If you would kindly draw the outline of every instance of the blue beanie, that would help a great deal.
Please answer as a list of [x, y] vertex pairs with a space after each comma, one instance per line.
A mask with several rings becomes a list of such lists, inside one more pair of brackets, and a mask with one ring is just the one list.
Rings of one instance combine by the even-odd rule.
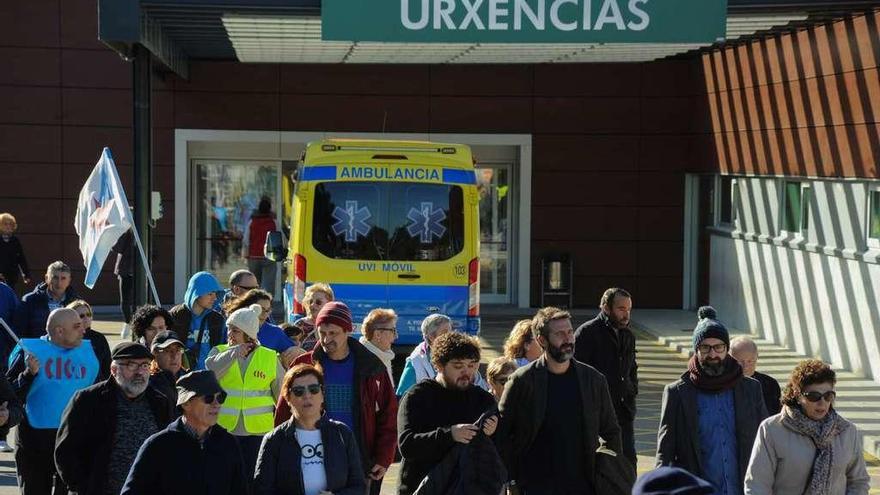
[[730, 338], [729, 333], [725, 326], [716, 319], [717, 313], [713, 307], [709, 306], [702, 306], [698, 311], [699, 321], [693, 332], [693, 348], [695, 349], [705, 338], [716, 338], [721, 340], [729, 347]]
[[674, 467], [661, 467], [641, 476], [635, 484], [632, 490], [632, 495], [701, 495], [705, 494], [709, 495], [714, 493], [714, 488], [711, 484], [692, 474], [680, 468]]

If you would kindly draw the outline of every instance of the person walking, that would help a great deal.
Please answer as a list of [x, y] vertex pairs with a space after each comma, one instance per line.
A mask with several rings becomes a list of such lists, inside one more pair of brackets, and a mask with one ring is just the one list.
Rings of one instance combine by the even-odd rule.
[[21, 402], [12, 387], [5, 374], [0, 374], [0, 436], [3, 440], [0, 444], [0, 452], [8, 453], [14, 450], [7, 444], [6, 439], [10, 430], [20, 424], [24, 416], [25, 412]]
[[196, 370], [205, 368], [205, 360], [210, 350], [226, 341], [226, 331], [222, 314], [213, 309], [218, 293], [222, 288], [211, 273], [203, 271], [195, 274], [190, 278], [184, 297], [185, 302], [173, 307], [170, 311], [173, 327], [179, 339], [186, 344], [187, 361], [192, 369]]
[[506, 384], [509, 379], [511, 374], [519, 367], [516, 361], [506, 356], [499, 356], [489, 363], [487, 367], [487, 374], [486, 378], [491, 388], [490, 391], [496, 401], [500, 401]]
[[[173, 332], [166, 330], [157, 334], [152, 342], [151, 351], [153, 358], [150, 369], [150, 385], [167, 397], [172, 405], [176, 405], [177, 399], [176, 381], [190, 371], [183, 366], [184, 345]], [[175, 410], [172, 415], [173, 420], [179, 417], [179, 413]]]
[[749, 336], [740, 336], [731, 340], [730, 349], [730, 355], [743, 367], [743, 375], [757, 380], [761, 384], [765, 405], [770, 416], [777, 414], [781, 411], [782, 406], [780, 398], [781, 396], [781, 390], [778, 382], [771, 376], [761, 373], [756, 370], [758, 359], [758, 348], [755, 342]]
[[64, 307], [79, 298], [71, 284], [71, 268], [62, 261], [56, 261], [48, 265], [44, 281], [36, 286], [33, 291], [27, 294], [22, 298], [22, 302], [17, 309], [14, 326], [20, 338], [39, 338], [45, 333], [46, 325], [50, 312], [56, 309]]
[[801, 361], [793, 371], [784, 392], [782, 411], [761, 423], [751, 454], [745, 479], [745, 495], [795, 494], [818, 495], [832, 494], [866, 495], [870, 488], [870, 478], [866, 469], [861, 436], [855, 425], [841, 416], [833, 407], [836, 396], [836, 374], [827, 364], [815, 359]]
[[[482, 414], [493, 409], [495, 405], [494, 398], [484, 390], [473, 385], [480, 359], [480, 345], [476, 339], [459, 333], [447, 333], [437, 338], [432, 346], [432, 363], [438, 371], [436, 379], [419, 382], [405, 394], [401, 402], [398, 417], [398, 440], [402, 457], [397, 495], [412, 495], [432, 468], [439, 464], [456, 444], [469, 444], [479, 432], [474, 424]], [[482, 432], [491, 437], [497, 429], [497, 416], [493, 416], [485, 422]], [[496, 495], [506, 480], [500, 480], [495, 491]], [[494, 473], [484, 472], [483, 476], [491, 477]], [[466, 491], [473, 488], [462, 486]]]
[[393, 309], [376, 308], [370, 311], [364, 319], [361, 329], [363, 335], [358, 341], [383, 362], [387, 370], [392, 386], [394, 386], [392, 363], [395, 357], [392, 346], [397, 337], [397, 315]]
[[255, 304], [259, 305], [262, 309], [259, 315], [259, 330], [257, 338], [262, 346], [273, 350], [281, 355], [281, 361], [285, 368], [289, 367], [296, 358], [306, 352], [294, 343], [279, 326], [275, 325], [269, 321], [272, 307], [272, 295], [267, 291], [257, 288], [244, 293], [240, 296], [228, 300], [223, 307], [223, 312], [228, 315], [239, 309], [250, 307]]
[[216, 422], [226, 395], [212, 371], [198, 370], [183, 375], [177, 382], [178, 400], [176, 406], [182, 410], [182, 416], [174, 421], [166, 428], [148, 438], [138, 451], [120, 495], [245, 495], [249, 493], [248, 482], [253, 474], [246, 474], [237, 440]]
[[331, 287], [327, 284], [319, 282], [308, 286], [305, 290], [303, 298], [303, 304], [305, 315], [292, 323], [300, 329], [303, 335], [299, 343], [305, 351], [311, 351], [317, 343], [317, 332], [315, 324], [315, 319], [322, 308], [327, 303], [335, 300], [335, 296]]
[[22, 495], [48, 495], [54, 491], [54, 495], [67, 495], [67, 488], [56, 472], [54, 457], [56, 434], [60, 424], [63, 411], [76, 392], [94, 384], [98, 375], [99, 364], [89, 342], [83, 340], [82, 321], [75, 310], [59, 307], [50, 313], [46, 325], [46, 335], [44, 339], [27, 338], [21, 340], [19, 347], [14, 351], [7, 375], [18, 398], [24, 404], [25, 416], [17, 429], [15, 458], [18, 482]]
[[261, 446], [254, 481], [255, 495], [320, 495], [330, 493], [334, 495], [364, 495], [366, 486], [357, 442], [351, 430], [344, 424], [323, 415], [324, 396], [324, 376], [315, 366], [299, 363], [286, 372], [282, 388], [284, 400], [288, 403], [292, 412], [292, 417], [267, 434]]
[[135, 308], [134, 299], [134, 265], [133, 234], [130, 229], [120, 236], [120, 237], [111, 249], [111, 254], [115, 255], [114, 273], [118, 279], [119, 295], [119, 304], [124, 320], [123, 327], [120, 332], [120, 337], [124, 340], [129, 340], [131, 333], [130, 325]]
[[11, 213], [0, 213], [0, 282], [4, 282], [18, 294], [19, 292], [18, 283], [20, 279], [25, 286], [30, 284], [29, 273], [29, 268], [20, 239], [14, 234], [18, 226], [15, 218]]
[[[359, 444], [362, 466], [369, 481], [371, 494], [379, 494], [383, 476], [394, 459], [396, 451], [396, 421], [398, 404], [384, 363], [351, 336], [353, 330], [350, 309], [343, 303], [335, 301], [326, 304], [317, 315], [316, 322], [320, 341], [314, 350], [298, 358], [294, 364], [312, 364], [321, 368], [324, 374], [326, 403], [325, 407], [329, 418], [342, 422], [352, 430]], [[291, 415], [289, 404], [281, 399], [276, 407], [275, 418], [276, 426], [288, 420]]]
[[161, 307], [153, 305], [143, 305], [136, 309], [131, 320], [131, 331], [133, 340], [138, 342], [144, 345], [148, 348], [152, 348], [152, 343], [157, 334], [174, 328], [174, 321], [169, 312]]
[[505, 356], [515, 361], [517, 367], [523, 366], [537, 359], [543, 354], [543, 350], [535, 340], [531, 327], [531, 319], [524, 319], [517, 322], [512, 329], [504, 344], [504, 356]]
[[603, 495], [597, 486], [597, 459], [601, 436], [605, 448], [618, 455], [622, 452], [620, 432], [605, 377], [593, 368], [573, 359], [575, 347], [575, 336], [570, 313], [554, 307], [546, 307], [538, 311], [532, 322], [532, 329], [538, 342], [544, 350], [544, 355], [528, 365], [519, 368], [509, 379], [500, 402], [501, 420], [496, 440], [510, 475], [511, 483], [524, 495]]
[[67, 305], [66, 308], [75, 310], [80, 317], [82, 324], [84, 333], [83, 338], [89, 341], [99, 363], [98, 381], [103, 381], [110, 377], [111, 372], [110, 368], [112, 359], [109, 344], [105, 336], [91, 328], [93, 320], [93, 314], [91, 306], [84, 300], [79, 299]]
[[619, 288], [609, 288], [602, 295], [599, 306], [600, 312], [596, 317], [580, 326], [576, 332], [575, 359], [593, 367], [605, 376], [614, 406], [617, 419], [621, 429], [623, 453], [633, 466], [637, 466], [637, 458], [635, 446], [634, 425], [636, 414], [636, 397], [638, 393], [638, 368], [636, 360], [635, 337], [629, 328], [632, 305], [632, 297], [626, 290]]
[[271, 293], [275, 293], [277, 267], [276, 263], [264, 257], [264, 246], [268, 232], [280, 231], [274, 214], [269, 197], [263, 197], [260, 201], [256, 212], [252, 214], [244, 230], [242, 241], [242, 255], [247, 261], [249, 271], [255, 274], [259, 284], [263, 289]]
[[167, 398], [149, 384], [149, 367], [153, 356], [142, 343], [124, 342], [115, 347], [112, 352], [111, 377], [76, 393], [64, 411], [56, 438], [54, 457], [58, 473], [71, 492], [81, 495], [101, 495], [120, 492], [139, 448], [147, 438], [165, 427], [171, 420], [172, 405]]
[[228, 344], [221, 344], [211, 350], [205, 362], [207, 369], [213, 371], [229, 397], [221, 410], [218, 423], [235, 437], [242, 453], [246, 473], [253, 474], [260, 446], [264, 435], [272, 430], [275, 404], [279, 397], [285, 370], [274, 351], [261, 345], [258, 339], [259, 318], [262, 308], [258, 303], [246, 308], [236, 309], [227, 319]]
[[692, 341], [695, 352], [688, 362], [688, 369], [676, 382], [666, 385], [663, 394], [657, 444], [656, 465], [680, 467], [712, 483], [718, 493], [730, 495], [743, 495], [743, 485], [749, 458], [759, 425], [767, 416], [760, 384], [755, 380], [743, 376], [742, 368], [728, 353], [730, 339], [727, 328], [715, 318], [715, 310], [709, 306], [698, 311], [702, 317], [694, 329]]

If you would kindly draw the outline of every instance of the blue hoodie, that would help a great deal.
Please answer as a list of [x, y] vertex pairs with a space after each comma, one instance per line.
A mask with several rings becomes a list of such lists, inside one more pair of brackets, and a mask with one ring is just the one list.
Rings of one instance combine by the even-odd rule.
[[[204, 271], [194, 274], [190, 279], [184, 297], [184, 304], [189, 309], [192, 314], [192, 318], [186, 345], [187, 349], [192, 349], [195, 345], [195, 340], [198, 334], [202, 321], [211, 309], [202, 311], [198, 316], [193, 310], [196, 300], [200, 297], [209, 293], [223, 291], [223, 289], [212, 273]], [[209, 332], [205, 331], [202, 344], [199, 350], [198, 362], [195, 369], [204, 369], [204, 362], [210, 350]], [[226, 330], [224, 324], [223, 337], [224, 342]]]

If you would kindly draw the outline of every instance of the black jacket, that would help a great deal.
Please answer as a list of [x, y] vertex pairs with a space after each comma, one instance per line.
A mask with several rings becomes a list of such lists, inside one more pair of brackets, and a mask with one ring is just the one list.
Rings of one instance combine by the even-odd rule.
[[[521, 457], [528, 453], [544, 421], [547, 404], [546, 392], [549, 373], [545, 355], [535, 361], [516, 370], [511, 376], [506, 386], [499, 405], [502, 416], [495, 439], [512, 480], [519, 479], [518, 468], [527, 461]], [[580, 390], [583, 415], [583, 441], [586, 448], [584, 472], [588, 481], [595, 486], [596, 451], [599, 447], [599, 436], [605, 441], [606, 448], [622, 455], [620, 430], [605, 379], [596, 369], [572, 359], [571, 364], [575, 369]]]
[[[48, 285], [44, 282], [36, 286], [34, 290], [24, 296], [16, 312], [14, 327], [20, 338], [38, 338], [46, 333], [46, 325], [50, 311], [48, 307]], [[70, 303], [79, 298], [71, 284], [66, 291], [60, 307], [65, 307]]]
[[412, 387], [401, 400], [397, 418], [398, 442], [400, 451], [403, 458], [400, 469], [398, 495], [410, 495], [432, 468], [439, 463], [456, 444], [452, 438], [451, 425], [473, 423], [486, 411], [496, 405], [493, 397], [481, 388], [473, 386], [464, 391], [451, 390], [434, 380], [425, 380]]
[[[261, 446], [256, 468], [254, 483], [254, 495], [304, 495], [304, 489], [301, 466], [301, 449], [296, 436], [296, 428], [292, 418], [266, 435]], [[318, 423], [323, 446], [323, 459], [328, 491], [336, 495], [363, 495], [367, 489], [357, 443], [350, 429], [342, 423], [329, 419], [325, 416]]]
[[629, 329], [615, 330], [605, 312], [600, 312], [598, 316], [577, 328], [577, 337], [575, 351], [575, 359], [593, 367], [605, 376], [617, 417], [619, 421], [633, 421], [636, 413], [636, 396], [638, 392], [638, 383], [635, 341], [635, 337]]
[[152, 436], [141, 446], [120, 495], [248, 495], [249, 489], [239, 446], [235, 438], [219, 425], [212, 426], [206, 435], [203, 445], [187, 431], [183, 423], [183, 418], [179, 418], [162, 431]]
[[17, 281], [21, 278], [21, 272], [29, 276], [29, 267], [20, 241], [18, 237], [13, 235], [6, 241], [0, 239], [0, 273], [5, 277], [5, 281], [14, 289]]
[[778, 382], [770, 376], [756, 371], [752, 377], [761, 384], [764, 401], [769, 416], [773, 416], [781, 412], [781, 390]]
[[[173, 328], [179, 340], [186, 345], [191, 328], [193, 313], [185, 304], [180, 304], [173, 307], [169, 312], [173, 319]], [[209, 310], [202, 321], [205, 326], [205, 331], [209, 333], [210, 342], [208, 345], [209, 350], [218, 345], [226, 343], [224, 339], [224, 331], [225, 320], [222, 314], [213, 310]], [[189, 365], [194, 368], [196, 364], [194, 357], [198, 358], [198, 353], [187, 349], [186, 356], [189, 361]], [[198, 349], [199, 344], [195, 345]]]
[[102, 381], [108, 379], [110, 375], [111, 353], [108, 342], [105, 336], [99, 332], [90, 328], [87, 329], [83, 338], [90, 341], [95, 355], [99, 363], [99, 370], [96, 381]]
[[[79, 494], [103, 495], [105, 490], [106, 473], [115, 432], [117, 401], [119, 400], [120, 390], [114, 378], [106, 380], [79, 391], [74, 395], [63, 414], [56, 438], [55, 463], [59, 473], [71, 492]], [[167, 398], [152, 387], [148, 387], [144, 393], [157, 423], [162, 430], [169, 422], [172, 410]]]
[[0, 427], [0, 438], [5, 438], [11, 428], [19, 424], [22, 420], [24, 416], [24, 409], [21, 402], [7, 379], [4, 375], [0, 375], [0, 403], [6, 402], [9, 415], [6, 423]]
[[161, 370], [150, 376], [150, 385], [168, 398], [173, 409], [172, 420], [179, 417], [180, 413], [176, 406], [178, 395], [176, 384], [177, 379], [186, 374], [187, 370], [181, 368], [176, 376], [167, 371]]
[[[682, 468], [697, 476], [704, 477], [702, 466], [699, 436], [699, 423], [697, 407], [697, 390], [686, 371], [680, 379], [666, 386], [663, 393], [657, 445], [656, 466], [670, 466]], [[752, 449], [760, 423], [768, 416], [763, 401], [761, 386], [757, 381], [747, 377], [742, 377], [733, 388], [737, 438], [738, 458], [741, 479], [744, 480]]]

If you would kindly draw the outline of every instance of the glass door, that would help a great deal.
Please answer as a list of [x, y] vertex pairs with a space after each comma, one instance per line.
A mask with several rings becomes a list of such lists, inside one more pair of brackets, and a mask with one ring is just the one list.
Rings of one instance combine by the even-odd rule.
[[[279, 179], [281, 171], [280, 163], [276, 162], [217, 160], [194, 160], [193, 181], [195, 192], [192, 213], [195, 217], [191, 257], [192, 273], [199, 271], [208, 271], [215, 275], [221, 285], [226, 286], [230, 275], [236, 270], [248, 268], [246, 254], [242, 249], [244, 232], [251, 215], [255, 212], [261, 199], [269, 198], [280, 225], [285, 205], [279, 206], [281, 183]], [[280, 295], [277, 275], [273, 294]]]
[[480, 201], [479, 205], [481, 246], [480, 253], [480, 271], [481, 303], [502, 304], [510, 303], [512, 291], [511, 283], [513, 279], [511, 271], [514, 263], [511, 256], [513, 198], [514, 194], [512, 183], [512, 165], [508, 163], [498, 164], [478, 163], [476, 171]]

